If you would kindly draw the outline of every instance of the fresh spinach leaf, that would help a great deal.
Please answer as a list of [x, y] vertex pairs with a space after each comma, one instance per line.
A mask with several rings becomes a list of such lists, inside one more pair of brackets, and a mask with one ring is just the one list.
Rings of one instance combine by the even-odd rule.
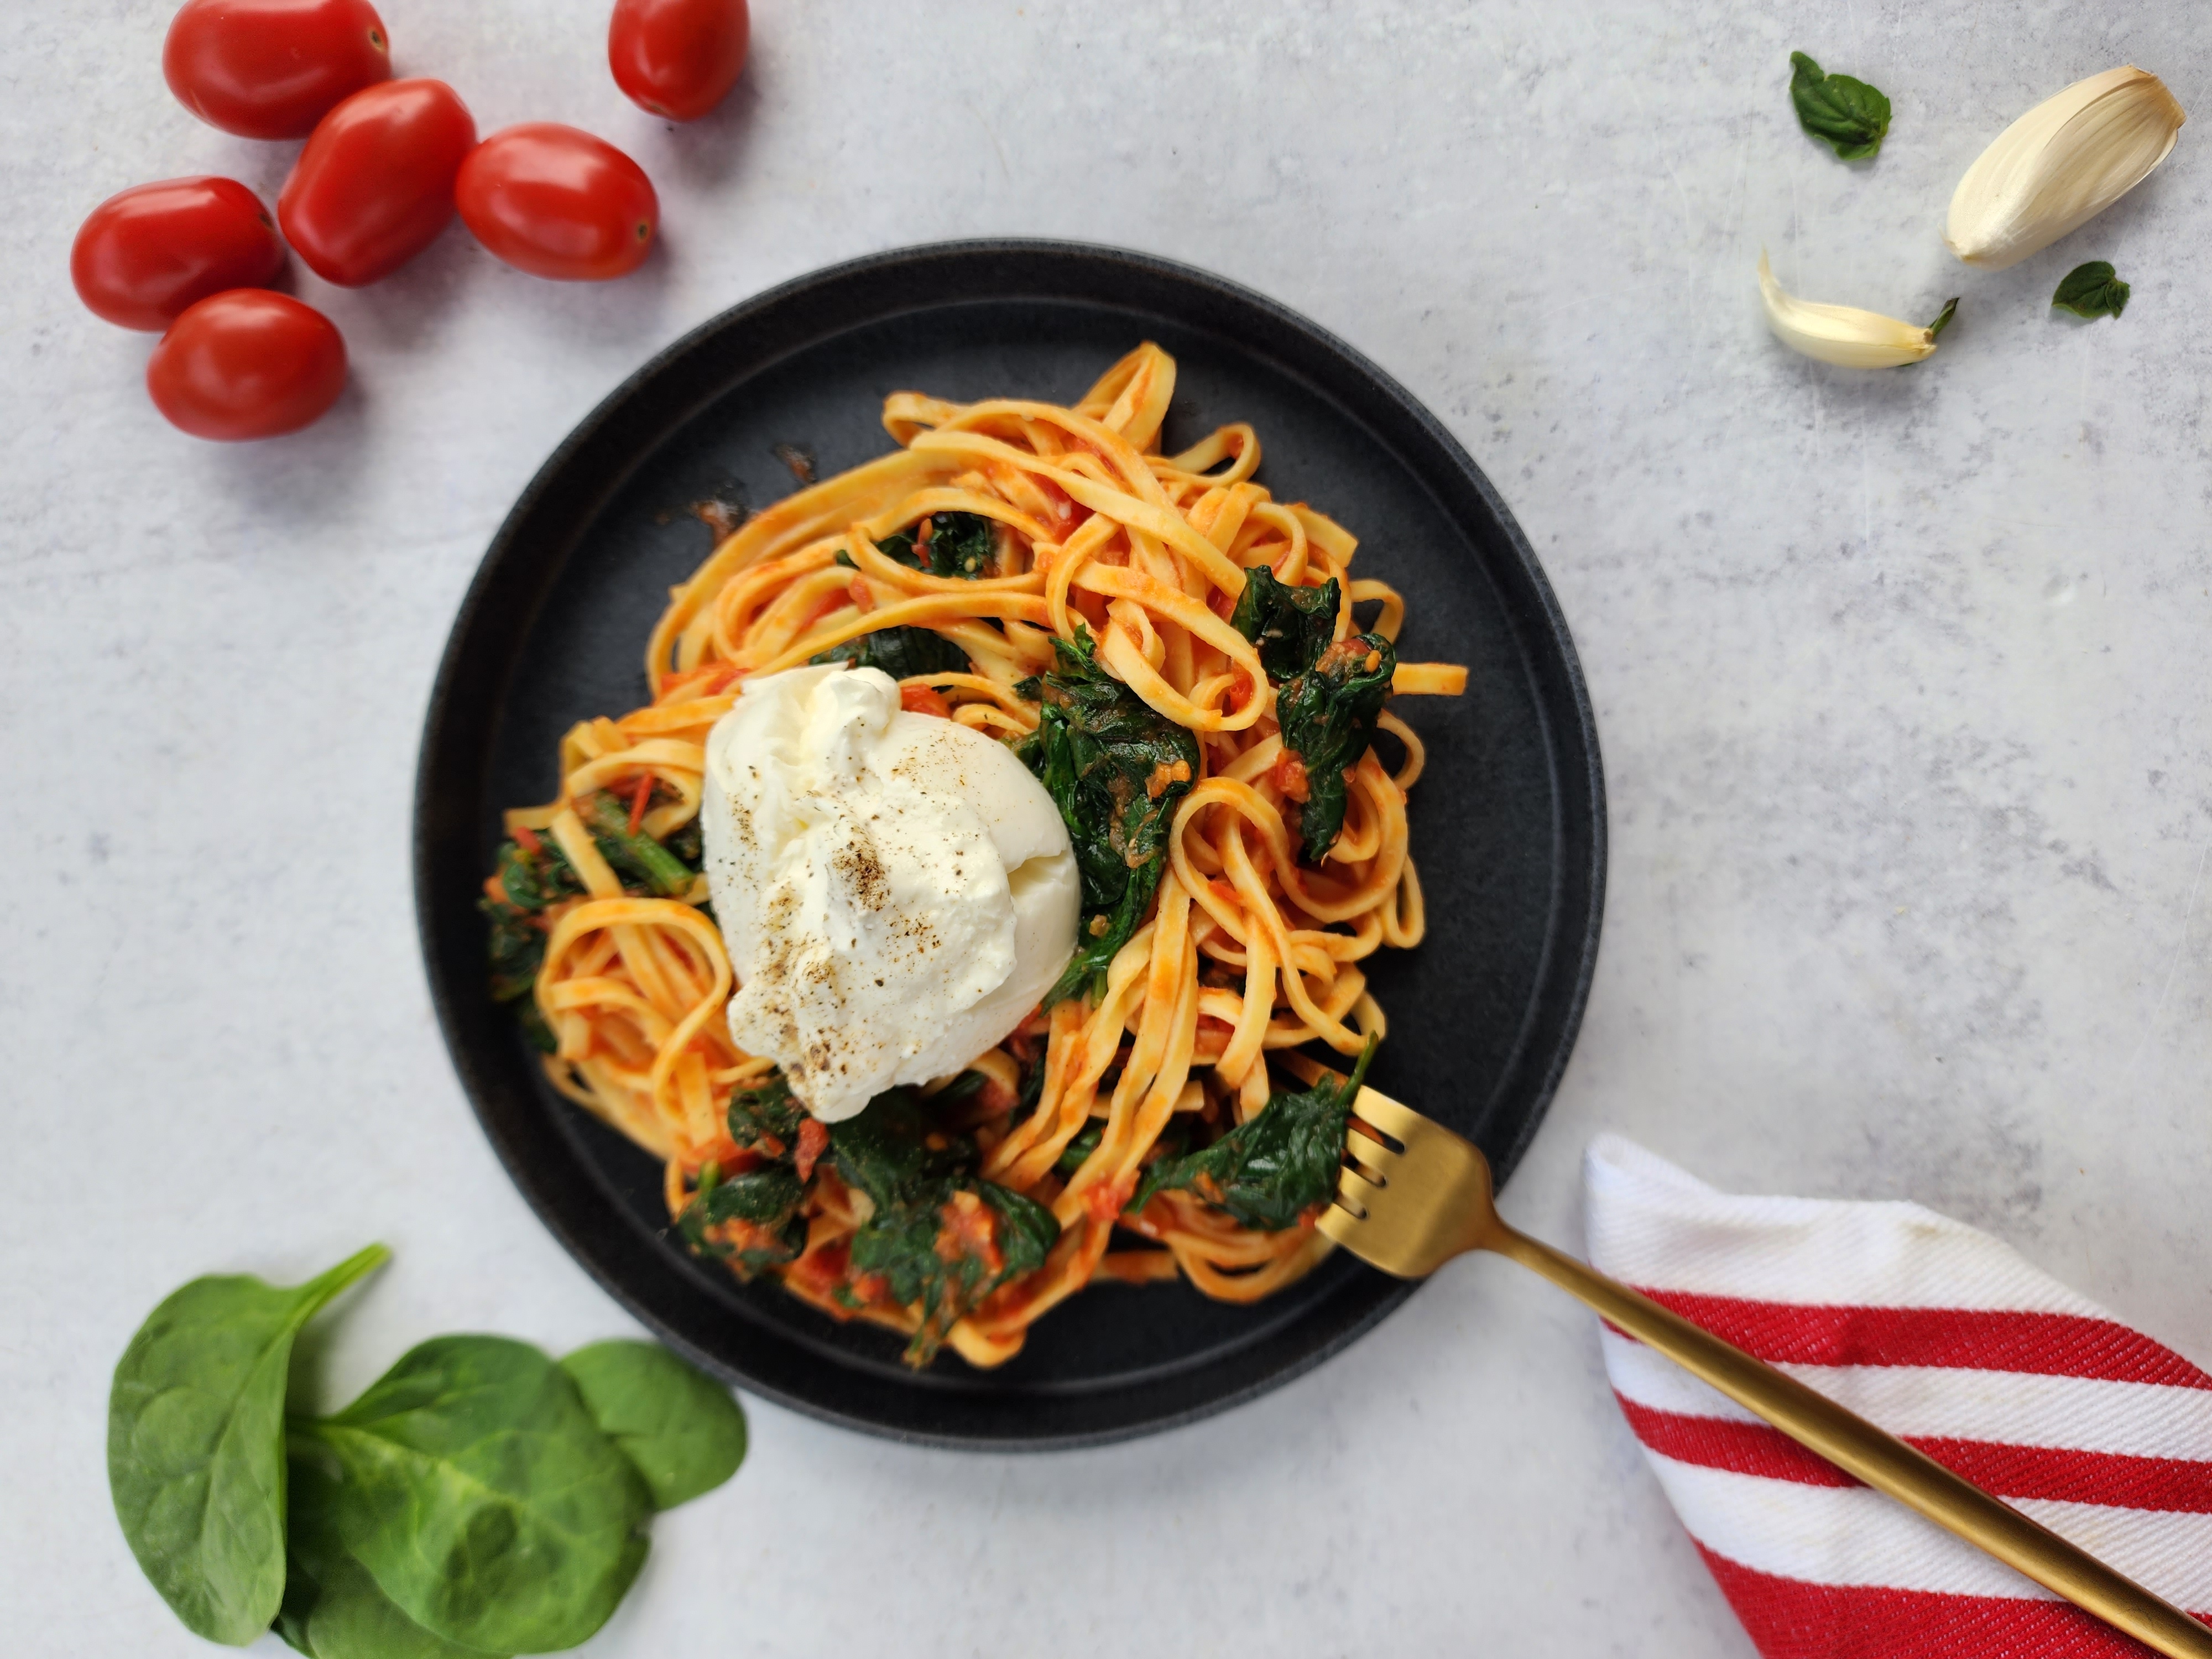
[[926, 542], [919, 538], [920, 524], [894, 533], [878, 544], [878, 550], [893, 559], [941, 578], [982, 579], [996, 574], [997, 533], [994, 521], [986, 515], [950, 511], [930, 515], [931, 535]]
[[1255, 646], [1263, 668], [1272, 683], [1278, 684], [1309, 669], [1331, 642], [1340, 604], [1340, 587], [1334, 577], [1318, 586], [1298, 586], [1282, 583], [1265, 564], [1248, 568], [1246, 586], [1232, 613], [1231, 623]]
[[1317, 865], [1326, 857], [1341, 830], [1347, 803], [1348, 775], [1371, 744], [1378, 716], [1389, 694], [1397, 661], [1394, 647], [1379, 634], [1355, 635], [1325, 649], [1312, 666], [1279, 690], [1276, 709], [1284, 746], [1303, 763], [1308, 794], [1302, 809], [1300, 827], [1306, 860]]
[[970, 659], [960, 647], [933, 630], [923, 627], [902, 626], [878, 629], [843, 642], [809, 659], [815, 665], [844, 661], [858, 668], [877, 667], [896, 680], [925, 675], [968, 672], [971, 667]]
[[107, 1457], [112, 1497], [127, 1541], [149, 1579], [189, 1628], [212, 1641], [244, 1646], [266, 1630], [280, 1607], [285, 1577], [286, 1474], [283, 1411], [293, 1340], [308, 1320], [341, 1291], [386, 1259], [388, 1250], [374, 1244], [297, 1288], [279, 1288], [247, 1276], [203, 1277], [164, 1299], [135, 1334], [115, 1370], [109, 1401]]
[[1330, 1201], [1337, 1186], [1351, 1108], [1370, 1066], [1376, 1042], [1370, 1037], [1349, 1076], [1340, 1084], [1328, 1077], [1304, 1092], [1275, 1092], [1260, 1113], [1204, 1149], [1181, 1157], [1160, 1158], [1152, 1164], [1128, 1207], [1135, 1212], [1161, 1190], [1189, 1189], [1249, 1228], [1275, 1231], [1292, 1226], [1310, 1209]]
[[744, 1413], [728, 1389], [657, 1343], [610, 1339], [578, 1350], [559, 1361], [599, 1429], [623, 1452], [644, 1479], [657, 1510], [671, 1509], [716, 1487], [734, 1474], [747, 1450]]
[[637, 1574], [647, 1548], [641, 1528], [653, 1506], [646, 1480], [595, 1425], [568, 1376], [534, 1346], [498, 1337], [464, 1335], [435, 1339], [414, 1348], [351, 1405], [331, 1418], [294, 1425], [333, 1458], [338, 1479], [331, 1504], [340, 1539], [392, 1601], [414, 1622], [453, 1642], [500, 1653], [552, 1650], [581, 1643], [603, 1624]]
[[1159, 885], [1176, 809], [1198, 775], [1200, 758], [1195, 734], [1152, 710], [1135, 693], [1098, 665], [1089, 632], [1079, 626], [1074, 641], [1054, 639], [1059, 666], [1041, 678], [1023, 683], [1022, 695], [1041, 700], [1040, 728], [1017, 750], [1059, 806], [1077, 855], [1087, 921], [1069, 963], [1042, 1002], [1046, 1006], [1103, 986], [1107, 966], [1140, 926]]
[[2051, 304], [2086, 319], [2122, 315], [2130, 294], [2130, 285], [2118, 278], [2113, 264], [2106, 261], [2091, 261], [2077, 266], [2059, 281]]
[[1840, 159], [1862, 160], [1876, 155], [1889, 126], [1892, 111], [1889, 99], [1873, 86], [1847, 76], [1824, 74], [1818, 64], [1801, 51], [1790, 53], [1793, 73], [1790, 91], [1802, 127], [1812, 137], [1830, 145]]
[[332, 1504], [337, 1482], [313, 1460], [295, 1457], [289, 1466], [292, 1518], [288, 1529], [289, 1571], [276, 1631], [291, 1647], [311, 1659], [483, 1659], [482, 1650], [451, 1642], [417, 1625], [381, 1591], [371, 1573], [346, 1551], [337, 1534]]

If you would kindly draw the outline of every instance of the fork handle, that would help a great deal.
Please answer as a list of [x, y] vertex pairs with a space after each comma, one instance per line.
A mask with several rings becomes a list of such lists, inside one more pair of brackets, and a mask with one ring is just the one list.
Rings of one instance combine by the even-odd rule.
[[1760, 1361], [1630, 1288], [1500, 1222], [1475, 1245], [1512, 1258], [1568, 1291], [1605, 1318], [1826, 1460], [2171, 1659], [2212, 1659], [2212, 1630], [2039, 1523], [1795, 1378]]

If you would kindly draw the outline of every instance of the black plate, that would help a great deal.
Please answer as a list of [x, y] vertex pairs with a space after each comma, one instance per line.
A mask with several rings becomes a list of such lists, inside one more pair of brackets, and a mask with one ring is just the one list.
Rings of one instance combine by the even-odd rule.
[[1069, 402], [1140, 338], [1160, 342], [1180, 364], [1167, 447], [1241, 419], [1259, 430], [1266, 482], [1279, 498], [1312, 501], [1363, 538], [1357, 571], [1391, 580], [1409, 599], [1406, 653], [1471, 665], [1468, 696], [1397, 704], [1429, 744], [1429, 772], [1413, 792], [1411, 834], [1430, 908], [1428, 943], [1369, 962], [1389, 1025], [1373, 1082], [1475, 1139], [1507, 1176], [1547, 1105], [1575, 1036], [1596, 952], [1606, 849], [1602, 784], [1591, 711], [1566, 627], [1536, 559], [1494, 489], [1443, 428], [1385, 374], [1307, 320], [1224, 280], [1146, 256], [1079, 246], [1012, 240], [932, 246], [860, 260], [802, 278], [728, 311], [665, 350], [600, 404], [543, 467], [498, 532], [461, 608], [433, 692], [418, 775], [416, 861], [420, 927], [434, 1002], [462, 1079], [506, 1168], [550, 1228], [608, 1291], [678, 1349], [745, 1387], [829, 1420], [908, 1440], [972, 1447], [1062, 1447], [1134, 1435], [1221, 1409], [1295, 1376], [1370, 1328], [1411, 1290], [1340, 1253], [1303, 1282], [1253, 1308], [1223, 1307], [1183, 1285], [1094, 1287], [1039, 1322], [1015, 1361], [981, 1373], [947, 1353], [921, 1376], [900, 1364], [898, 1338], [864, 1325], [840, 1325], [769, 1285], [744, 1287], [669, 1243], [656, 1164], [553, 1093], [484, 985], [484, 927], [475, 908], [504, 808], [551, 794], [557, 736], [578, 718], [624, 713], [645, 701], [642, 647], [666, 595], [709, 551], [710, 534], [686, 509], [705, 498], [763, 505], [795, 487], [778, 446], [805, 451], [824, 477], [885, 452], [880, 400], [900, 388], [961, 400], [1012, 395]]

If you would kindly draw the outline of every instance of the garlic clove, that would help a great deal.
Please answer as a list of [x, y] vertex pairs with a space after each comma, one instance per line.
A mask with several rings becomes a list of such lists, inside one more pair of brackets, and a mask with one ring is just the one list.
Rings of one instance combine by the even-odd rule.
[[1920, 362], [1936, 349], [1936, 334], [1952, 314], [1949, 307], [1934, 325], [1913, 325], [1889, 316], [1855, 307], [1801, 301], [1783, 289], [1773, 276], [1766, 252], [1762, 250], [1758, 269], [1761, 295], [1770, 327], [1778, 338], [1796, 351], [1826, 362], [1852, 368], [1889, 368]]
[[1963, 176], [1950, 204], [1944, 241], [1960, 260], [1983, 269], [2002, 270], [2057, 240], [2109, 206], [2147, 176], [2171, 150], [2186, 116], [2159, 76], [2124, 65], [2076, 82], [2019, 118], [1985, 149]]

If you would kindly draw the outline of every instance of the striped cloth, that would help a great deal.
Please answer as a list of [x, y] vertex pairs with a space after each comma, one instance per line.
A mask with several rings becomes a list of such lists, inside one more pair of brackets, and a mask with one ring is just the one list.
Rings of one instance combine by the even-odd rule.
[[[2212, 1623], [2212, 1376], [2042, 1273], [2003, 1243], [1914, 1204], [1723, 1195], [1619, 1135], [1594, 1140], [1586, 1157], [1589, 1255], [1596, 1267], [1868, 1417], [2171, 1601]], [[1659, 1481], [1761, 1654], [1771, 1659], [2065, 1659], [2149, 1651], [1818, 1458], [1632, 1340], [1601, 1327], [1602, 1353], [1617, 1398]]]

